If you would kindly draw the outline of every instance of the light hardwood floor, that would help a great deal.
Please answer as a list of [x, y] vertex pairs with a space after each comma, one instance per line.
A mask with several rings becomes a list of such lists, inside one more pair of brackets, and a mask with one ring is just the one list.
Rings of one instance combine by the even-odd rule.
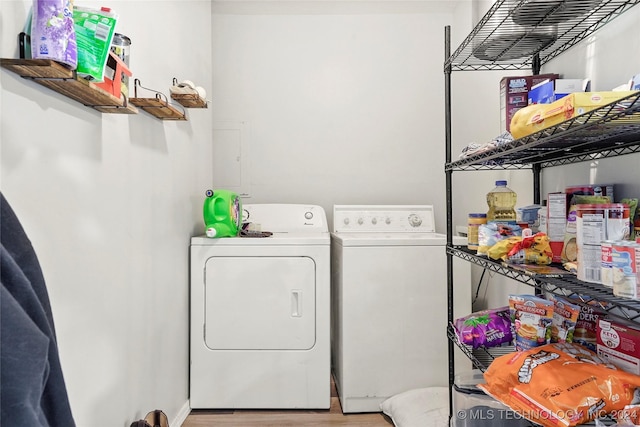
[[212, 427], [223, 426], [246, 427], [262, 426], [277, 427], [298, 427], [302, 426], [319, 427], [323, 426], [380, 427], [389, 427], [394, 425], [388, 417], [381, 413], [355, 414], [343, 414], [341, 409], [334, 382], [332, 377], [331, 384], [331, 404], [328, 410], [193, 410], [181, 427]]

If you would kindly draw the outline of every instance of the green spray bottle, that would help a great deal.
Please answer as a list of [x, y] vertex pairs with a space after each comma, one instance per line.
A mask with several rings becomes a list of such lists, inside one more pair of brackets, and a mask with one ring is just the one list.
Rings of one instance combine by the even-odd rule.
[[209, 190], [206, 191], [206, 197], [203, 208], [203, 212], [205, 227], [205, 233], [207, 237], [214, 238], [238, 236], [242, 226], [242, 203], [238, 194], [230, 191], [221, 189], [217, 190]]

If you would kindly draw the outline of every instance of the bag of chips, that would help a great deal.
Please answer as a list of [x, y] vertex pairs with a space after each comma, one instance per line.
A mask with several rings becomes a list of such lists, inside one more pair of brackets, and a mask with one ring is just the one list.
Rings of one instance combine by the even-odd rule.
[[634, 404], [640, 401], [640, 395], [637, 390], [640, 385], [640, 377], [617, 369], [598, 357], [595, 353], [579, 345], [571, 343], [553, 343], [523, 351], [509, 354], [496, 358], [484, 374], [486, 383], [477, 386], [521, 416], [544, 427], [575, 426], [623, 410], [626, 405]]

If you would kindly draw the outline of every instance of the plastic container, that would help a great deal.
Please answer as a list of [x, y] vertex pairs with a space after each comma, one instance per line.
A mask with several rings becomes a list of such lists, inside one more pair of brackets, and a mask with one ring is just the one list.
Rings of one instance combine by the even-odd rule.
[[516, 209], [517, 221], [520, 222], [526, 223], [528, 228], [533, 228], [538, 229], [539, 225], [539, 210], [543, 207], [540, 205], [528, 205], [530, 206], [520, 207]]
[[242, 203], [240, 198], [237, 194], [227, 190], [218, 189], [220, 190], [207, 190], [203, 208], [203, 213], [205, 225], [205, 233], [207, 237], [214, 238], [231, 237], [239, 235], [242, 225]]
[[33, 0], [31, 31], [31, 58], [36, 59], [50, 59], [61, 63], [72, 69], [76, 69], [78, 60], [78, 53], [73, 15], [73, 6], [71, 0]]
[[468, 216], [468, 228], [467, 232], [468, 244], [468, 249], [477, 250], [479, 245], [479, 226], [487, 223], [487, 215], [484, 213], [470, 213]]
[[[111, 46], [111, 51], [117, 55], [124, 63], [129, 68], [131, 39], [127, 36], [119, 33], [114, 33]], [[123, 72], [121, 75], [121, 91], [128, 99], [129, 95], [129, 78], [127, 74]]]
[[487, 194], [486, 198], [489, 209], [487, 213], [487, 221], [516, 221], [516, 214], [515, 207], [517, 200], [517, 194], [507, 187], [507, 180], [499, 180], [495, 182], [496, 187]]
[[532, 425], [521, 416], [512, 411], [505, 405], [488, 395], [478, 388], [477, 384], [484, 383], [483, 373], [478, 370], [473, 370], [456, 375], [453, 387], [453, 415], [451, 423], [452, 427], [521, 427]]

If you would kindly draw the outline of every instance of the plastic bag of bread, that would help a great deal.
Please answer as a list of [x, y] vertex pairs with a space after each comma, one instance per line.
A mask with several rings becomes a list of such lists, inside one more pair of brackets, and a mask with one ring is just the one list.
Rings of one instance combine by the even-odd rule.
[[640, 395], [637, 390], [640, 385], [640, 377], [614, 368], [598, 357], [594, 352], [574, 343], [553, 343], [525, 351], [508, 354], [497, 358], [493, 361], [484, 375], [486, 383], [477, 386], [521, 416], [544, 427], [575, 426], [611, 414], [615, 414], [624, 409], [626, 405], [634, 404], [640, 401]]

